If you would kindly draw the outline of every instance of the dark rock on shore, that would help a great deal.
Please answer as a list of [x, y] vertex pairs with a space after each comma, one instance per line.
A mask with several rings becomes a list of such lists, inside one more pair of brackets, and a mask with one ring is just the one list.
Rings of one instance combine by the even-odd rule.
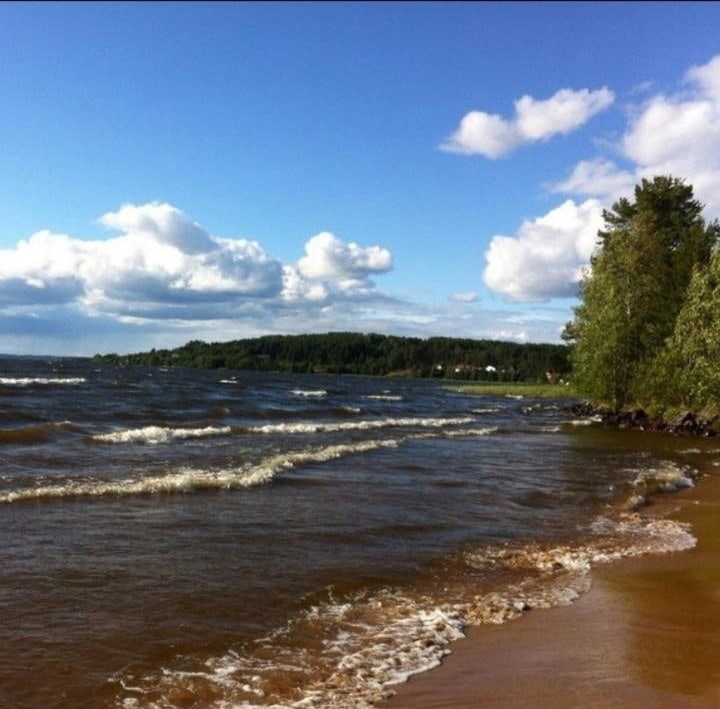
[[606, 407], [600, 407], [586, 401], [570, 406], [569, 410], [574, 416], [583, 417], [597, 417], [604, 426], [621, 429], [631, 429], [664, 432], [674, 435], [712, 437], [718, 435], [716, 426], [717, 419], [704, 420], [692, 412], [686, 412], [672, 420], [656, 417], [651, 417], [642, 409], [616, 411]]

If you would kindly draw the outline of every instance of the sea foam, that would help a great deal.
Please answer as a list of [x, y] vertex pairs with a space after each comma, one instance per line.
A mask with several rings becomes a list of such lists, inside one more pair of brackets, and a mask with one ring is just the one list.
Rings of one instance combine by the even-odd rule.
[[636, 510], [645, 505], [652, 496], [659, 492], [673, 492], [694, 486], [697, 471], [689, 466], [680, 466], [671, 461], [661, 461], [657, 466], [645, 468], [638, 472], [631, 484], [631, 494], [624, 504], [627, 509]]
[[360, 431], [393, 427], [410, 427], [433, 428], [466, 424], [472, 422], [474, 418], [466, 417], [429, 418], [423, 417], [392, 417], [379, 419], [356, 421], [326, 422], [299, 422], [276, 424], [269, 424], [248, 429], [250, 432], [268, 434], [279, 433], [294, 434], [349, 431]]
[[231, 426], [217, 427], [208, 426], [201, 428], [176, 428], [161, 426], [147, 426], [141, 428], [122, 430], [104, 434], [93, 435], [92, 440], [105, 443], [135, 443], [156, 444], [165, 443], [175, 440], [179, 440], [227, 435], [232, 432]]
[[[129, 674], [118, 678], [120, 707], [163, 706], [170, 696], [181, 695], [189, 698], [218, 697], [218, 707], [293, 707], [299, 709], [369, 709], [392, 694], [395, 685], [437, 666], [450, 651], [450, 644], [463, 637], [469, 625], [502, 624], [520, 617], [530, 610], [569, 605], [590, 589], [590, 570], [594, 565], [641, 554], [689, 548], [695, 542], [686, 525], [666, 520], [649, 520], [627, 512], [616, 519], [598, 518], [586, 543], [561, 545], [520, 544], [480, 548], [464, 556], [468, 568], [491, 568], [510, 580], [485, 593], [476, 588], [461, 568], [427, 591], [391, 588], [357, 591], [336, 599], [330, 587], [326, 599], [308, 606], [266, 636], [208, 659], [180, 658], [180, 664], [138, 678]], [[318, 640], [308, 645], [307, 636]]]
[[165, 474], [118, 480], [70, 480], [60, 483], [0, 491], [0, 503], [13, 503], [32, 500], [46, 500], [77, 497], [126, 496], [199, 491], [203, 490], [248, 488], [269, 482], [279, 473], [297, 466], [326, 462], [343, 456], [385, 448], [396, 448], [399, 442], [395, 440], [371, 440], [348, 444], [341, 444], [272, 455], [258, 462], [226, 469], [212, 470], [185, 468]]
[[308, 398], [323, 398], [327, 396], [328, 392], [322, 389], [318, 390], [309, 390], [295, 389], [290, 392], [297, 396]]
[[86, 382], [86, 379], [82, 377], [23, 377], [19, 378], [7, 377], [0, 377], [0, 385], [15, 386], [48, 385], [78, 385]]

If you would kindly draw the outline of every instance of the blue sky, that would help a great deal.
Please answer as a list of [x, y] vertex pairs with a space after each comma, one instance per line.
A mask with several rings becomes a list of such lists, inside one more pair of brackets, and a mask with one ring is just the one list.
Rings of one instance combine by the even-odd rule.
[[592, 250], [602, 211], [643, 177], [668, 172], [691, 182], [711, 219], [720, 214], [720, 4], [700, 2], [370, 3], [5, 3], [0, 11], [0, 353], [83, 354], [177, 346], [192, 338], [219, 341], [263, 334], [346, 330], [554, 342], [572, 313], [578, 278]]

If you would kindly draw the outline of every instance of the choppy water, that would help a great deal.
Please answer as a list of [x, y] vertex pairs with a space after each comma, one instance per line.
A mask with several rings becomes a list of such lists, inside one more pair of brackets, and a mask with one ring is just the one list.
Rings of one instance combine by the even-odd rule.
[[503, 622], [530, 609], [567, 603], [588, 588], [591, 565], [629, 555], [686, 548], [695, 543], [690, 531], [673, 521], [644, 519], [631, 511], [649, 493], [692, 485], [697, 461], [720, 454], [709, 442], [610, 431], [570, 419], [561, 402], [469, 396], [446, 390], [437, 382], [171, 369], [98, 367], [90, 361], [4, 358], [0, 368], [0, 705], [23, 707], [171, 707], [214, 706], [369, 707], [407, 677], [436, 665], [469, 623]]

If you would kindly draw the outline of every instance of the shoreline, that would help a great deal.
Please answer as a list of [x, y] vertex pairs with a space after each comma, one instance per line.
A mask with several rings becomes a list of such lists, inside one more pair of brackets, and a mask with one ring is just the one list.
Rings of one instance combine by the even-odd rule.
[[468, 627], [465, 638], [454, 643], [440, 666], [394, 687], [395, 695], [377, 705], [378, 709], [467, 709], [480, 706], [525, 707], [613, 707], [646, 705], [656, 707], [720, 707], [720, 571], [720, 476], [717, 469], [707, 465], [696, 487], [657, 497], [645, 515], [666, 517], [688, 523], [698, 543], [690, 550], [626, 559], [593, 567], [590, 590], [570, 605], [525, 613], [522, 618], [498, 626], [488, 625]]

